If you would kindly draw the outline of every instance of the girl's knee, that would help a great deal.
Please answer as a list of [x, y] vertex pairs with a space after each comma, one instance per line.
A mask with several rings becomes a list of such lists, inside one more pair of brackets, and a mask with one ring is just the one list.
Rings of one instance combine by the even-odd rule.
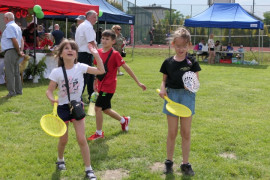
[[79, 145], [79, 146], [83, 146], [87, 144], [86, 138], [83, 136], [84, 137], [79, 137], [78, 136], [77, 141]]
[[68, 142], [68, 138], [64, 138], [59, 140], [59, 145], [62, 146], [66, 146], [67, 142]]
[[169, 132], [168, 134], [168, 138], [172, 140], [175, 140], [177, 136], [177, 132]]
[[182, 131], [181, 134], [182, 139], [189, 140], [190, 140], [191, 136], [191, 135], [190, 131], [184, 131], [186, 132]]

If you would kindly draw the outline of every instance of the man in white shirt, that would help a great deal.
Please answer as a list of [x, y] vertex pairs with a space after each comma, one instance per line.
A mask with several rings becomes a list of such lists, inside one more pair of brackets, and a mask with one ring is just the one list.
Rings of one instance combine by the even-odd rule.
[[[87, 12], [86, 13], [86, 20], [82, 23], [80, 24], [76, 30], [75, 36], [75, 40], [78, 45], [79, 49], [78, 54], [78, 62], [86, 64], [92, 66], [93, 62], [93, 57], [88, 48], [88, 44], [92, 44], [94, 46], [93, 47], [97, 48], [96, 41], [96, 33], [93, 27], [97, 21], [97, 14], [95, 11], [91, 10]], [[84, 85], [82, 95], [87, 84], [88, 98], [90, 101], [91, 94], [94, 92], [93, 87], [94, 75], [86, 74], [84, 74]]]
[[6, 79], [7, 90], [9, 91], [8, 95], [5, 97], [11, 97], [17, 95], [22, 95], [22, 86], [19, 69], [19, 58], [24, 55], [22, 51], [23, 45], [21, 28], [14, 22], [14, 15], [12, 12], [8, 12], [4, 14], [4, 21], [6, 25], [6, 29], [4, 31], [2, 35], [1, 41], [2, 49], [5, 53], [4, 58], [5, 71]]

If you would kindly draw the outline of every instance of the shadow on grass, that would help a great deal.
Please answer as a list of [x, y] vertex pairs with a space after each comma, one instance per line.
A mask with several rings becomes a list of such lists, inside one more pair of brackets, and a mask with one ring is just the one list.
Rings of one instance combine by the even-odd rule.
[[51, 180], [60, 180], [61, 172], [62, 171], [60, 171], [56, 168], [54, 173], [53, 174], [52, 173]]
[[191, 176], [187, 176], [183, 175], [181, 178], [181, 180], [191, 180], [193, 178]]
[[98, 139], [88, 143], [90, 147], [91, 161], [93, 161], [94, 164], [99, 164], [99, 162], [106, 161], [110, 161], [110, 160], [107, 156], [109, 148], [109, 146], [105, 143], [108, 141], [115, 138], [121, 134], [126, 134], [126, 132], [120, 131], [115, 133], [110, 136], [105, 136], [104, 139]]
[[173, 173], [168, 173], [170, 174], [166, 174], [165, 180], [175, 180], [175, 177]]
[[201, 62], [200, 60], [199, 64], [202, 64], [212, 66], [216, 66], [231, 67], [243, 68], [258, 69], [267, 69], [269, 65], [251, 65], [235, 64], [229, 64], [223, 63], [209, 64], [205, 62]]
[[0, 105], [1, 105], [7, 102], [9, 99], [14, 98], [17, 96], [10, 97], [4, 96], [2, 97], [0, 97]]

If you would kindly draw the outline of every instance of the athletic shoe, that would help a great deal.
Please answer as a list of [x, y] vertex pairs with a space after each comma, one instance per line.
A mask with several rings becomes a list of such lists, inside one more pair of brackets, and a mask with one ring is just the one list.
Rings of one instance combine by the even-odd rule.
[[166, 159], [165, 164], [164, 174], [168, 174], [173, 173], [173, 162], [171, 160], [167, 160]]
[[186, 163], [188, 164], [181, 164], [181, 166], [180, 167], [183, 175], [194, 176], [195, 174], [192, 168], [190, 163]]
[[97, 179], [95, 175], [94, 176], [94, 171], [92, 170], [87, 170], [89, 171], [85, 171], [86, 175], [85, 178], [92, 180], [96, 180]]
[[66, 170], [65, 162], [63, 161], [59, 162], [56, 162], [57, 168], [59, 171]]
[[104, 132], [102, 132], [102, 135], [99, 135], [96, 131], [95, 134], [94, 134], [87, 139], [87, 140], [92, 141], [90, 140], [95, 140], [100, 138], [104, 138]]
[[121, 76], [125, 74], [122, 72], [120, 72], [116, 75]]
[[122, 124], [120, 123], [122, 127], [122, 131], [128, 131], [128, 125], [130, 121], [131, 118], [128, 116], [127, 117], [123, 116], [123, 117], [125, 120], [126, 121]]

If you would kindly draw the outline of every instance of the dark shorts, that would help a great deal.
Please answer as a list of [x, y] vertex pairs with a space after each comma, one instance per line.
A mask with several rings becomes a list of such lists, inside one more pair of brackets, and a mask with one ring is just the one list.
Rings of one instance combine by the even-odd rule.
[[[71, 113], [70, 114], [70, 109], [68, 104], [63, 104], [65, 105], [58, 105], [57, 110], [58, 116], [65, 122], [67, 122], [75, 120], [75, 119]], [[81, 105], [83, 108], [84, 109], [83, 103], [81, 103]]]
[[100, 91], [99, 94], [99, 95], [96, 101], [95, 106], [103, 108], [101, 109], [103, 110], [110, 109], [111, 107], [111, 100], [114, 94], [112, 93], [108, 93]]
[[214, 48], [210, 48], [210, 51], [214, 51]]

